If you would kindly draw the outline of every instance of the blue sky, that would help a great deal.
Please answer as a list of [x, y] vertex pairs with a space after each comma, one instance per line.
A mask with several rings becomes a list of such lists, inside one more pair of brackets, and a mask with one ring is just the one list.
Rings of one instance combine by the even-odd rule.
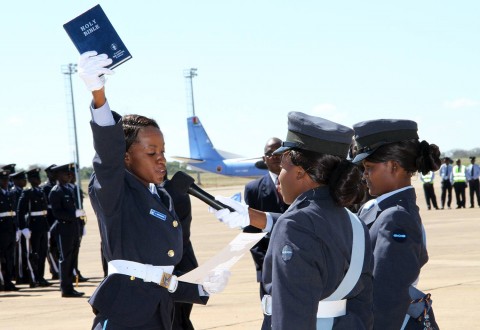
[[[359, 121], [381, 118], [403, 118], [418, 121], [420, 138], [439, 145], [442, 151], [479, 147], [480, 99], [480, 65], [479, 20], [480, 2], [476, 1], [293, 1], [110, 1], [100, 2], [134, 58], [114, 70], [116, 74], [108, 79], [106, 89], [111, 108], [122, 114], [137, 113], [156, 118], [165, 134], [167, 156], [189, 156], [186, 126], [187, 106], [186, 85], [183, 70], [194, 67], [198, 69], [194, 82], [195, 109], [216, 148], [250, 157], [261, 155], [265, 141], [271, 136], [286, 137], [288, 111], [299, 111], [323, 117], [350, 126]], [[78, 62], [78, 53], [62, 27], [64, 23], [95, 5], [98, 1], [47, 1], [15, 1], [3, 5], [0, 23], [2, 50], [0, 57], [2, 132], [0, 164], [15, 163], [24, 168], [34, 164], [66, 163], [73, 160], [73, 136], [69, 119], [64, 77], [60, 65]], [[80, 161], [80, 166], [89, 166], [94, 154], [89, 123], [90, 116], [88, 108], [91, 96], [76, 74], [73, 83]]]

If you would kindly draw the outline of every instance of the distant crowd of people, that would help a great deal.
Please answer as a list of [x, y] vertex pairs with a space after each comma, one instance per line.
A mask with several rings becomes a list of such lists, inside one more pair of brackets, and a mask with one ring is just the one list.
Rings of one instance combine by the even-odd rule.
[[451, 209], [452, 199], [452, 189], [454, 190], [456, 199], [456, 209], [466, 208], [466, 189], [469, 188], [470, 208], [474, 208], [476, 203], [480, 208], [480, 186], [479, 182], [480, 172], [480, 167], [476, 162], [476, 157], [471, 155], [469, 166], [462, 165], [461, 159], [457, 159], [454, 166], [452, 159], [448, 157], [444, 157], [443, 162], [438, 172], [441, 179], [441, 206], [438, 205], [434, 187], [434, 183], [435, 173], [431, 171], [425, 174], [419, 174], [420, 179], [423, 183], [423, 187], [428, 210], [432, 208], [437, 209], [445, 209], [445, 205], [449, 209]]
[[[16, 164], [9, 164], [0, 168], [0, 290], [7, 291], [17, 291], [21, 289], [18, 285], [27, 284], [29, 288], [48, 287], [52, 285], [45, 277], [45, 267], [48, 261], [51, 280], [60, 280], [61, 297], [75, 297], [80, 296], [84, 294], [75, 290], [73, 284], [89, 280], [81, 275], [78, 265], [78, 258], [81, 240], [85, 232], [85, 213], [82, 207], [83, 201], [83, 193], [76, 184], [75, 163], [60, 165], [53, 164], [44, 169], [48, 179], [45, 183], [41, 183], [40, 168], [33, 168], [27, 171], [15, 171]], [[30, 186], [27, 190], [27, 180]]]

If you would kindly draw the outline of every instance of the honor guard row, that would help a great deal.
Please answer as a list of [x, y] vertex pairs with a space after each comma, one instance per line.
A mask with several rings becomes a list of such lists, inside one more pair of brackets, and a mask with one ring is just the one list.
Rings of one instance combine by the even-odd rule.
[[[10, 172], [15, 170], [15, 164], [10, 164], [3, 167], [0, 173], [1, 186], [0, 203], [0, 245], [1, 266], [0, 279], [3, 289], [9, 291], [20, 289], [13, 284], [13, 279], [17, 284], [29, 284], [30, 288], [51, 286], [51, 283], [44, 278], [46, 260], [48, 260], [53, 279], [58, 279], [60, 274], [61, 286], [68, 288], [62, 290], [62, 296], [72, 296], [70, 288], [66, 283], [75, 275], [80, 275], [77, 267], [78, 249], [74, 249], [71, 256], [65, 246], [80, 245], [75, 243], [81, 239], [81, 229], [84, 222], [84, 211], [78, 208], [74, 208], [74, 215], [79, 215], [74, 221], [79, 228], [73, 235], [65, 235], [58, 224], [67, 212], [63, 199], [66, 195], [57, 200], [55, 192], [53, 204], [50, 195], [52, 191], [58, 191], [62, 185], [67, 185], [74, 197], [73, 171], [73, 164], [67, 164], [59, 166], [53, 164], [45, 169], [48, 179], [45, 183], [41, 184], [40, 174], [41, 168], [34, 168], [28, 171]], [[74, 265], [73, 270], [64, 266], [71, 263]], [[30, 184], [30, 188], [26, 189], [27, 179]], [[62, 178], [58, 183], [57, 176]], [[82, 277], [81, 281], [88, 280]]]

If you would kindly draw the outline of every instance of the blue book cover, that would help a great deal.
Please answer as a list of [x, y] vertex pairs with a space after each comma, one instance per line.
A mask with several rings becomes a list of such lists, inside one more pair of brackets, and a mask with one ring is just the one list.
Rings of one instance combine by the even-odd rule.
[[95, 50], [100, 54], [105, 53], [114, 61], [107, 68], [112, 69], [132, 58], [130, 53], [124, 44], [100, 5], [98, 4], [84, 13], [64, 24], [64, 28], [80, 54], [89, 51]]

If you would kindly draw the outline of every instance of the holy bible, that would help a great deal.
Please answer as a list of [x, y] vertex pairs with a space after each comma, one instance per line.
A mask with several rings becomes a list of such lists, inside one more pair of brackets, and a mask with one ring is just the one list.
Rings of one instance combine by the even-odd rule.
[[98, 54], [106, 53], [113, 63], [106, 68], [112, 69], [132, 58], [130, 53], [116, 31], [100, 5], [98, 4], [92, 8], [63, 25], [65, 30], [79, 52], [81, 54], [87, 51], [97, 51]]

